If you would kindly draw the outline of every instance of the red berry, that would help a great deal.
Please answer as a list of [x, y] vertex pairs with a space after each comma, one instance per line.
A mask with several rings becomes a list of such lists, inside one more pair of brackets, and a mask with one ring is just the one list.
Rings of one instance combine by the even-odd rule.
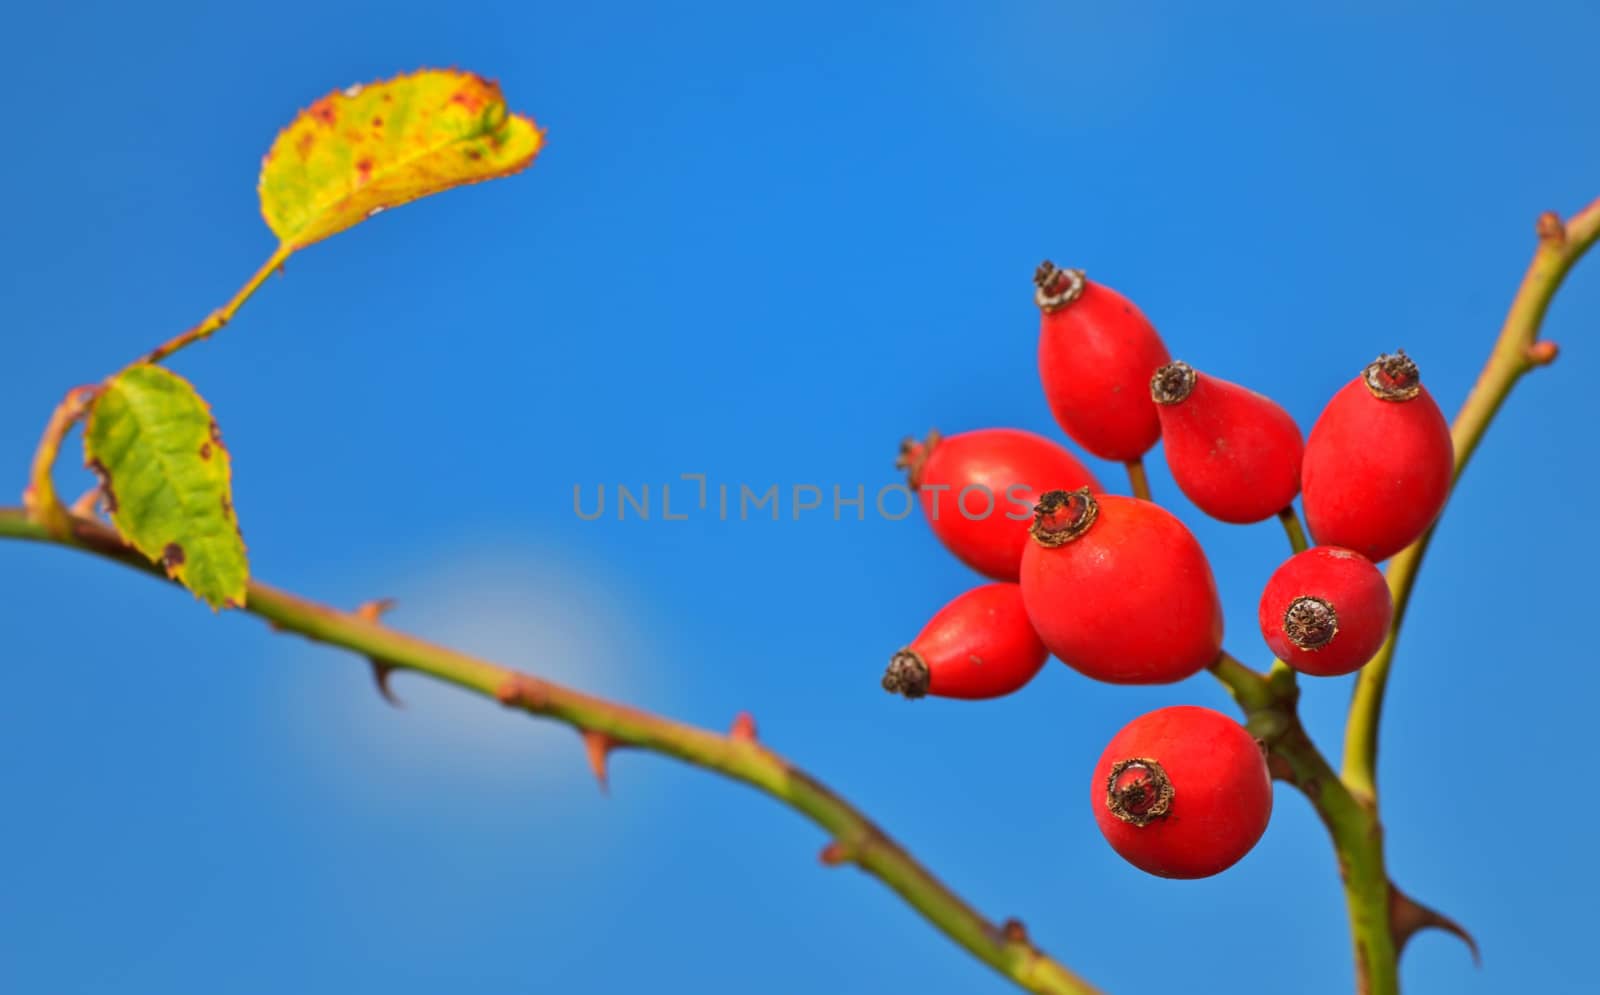
[[1299, 429], [1288, 412], [1270, 399], [1240, 386], [1198, 372], [1184, 362], [1172, 362], [1158, 369], [1150, 381], [1150, 393], [1156, 403], [1167, 462], [1180, 489], [1202, 512], [1227, 523], [1246, 524], [1265, 520], [1289, 506], [1299, 491], [1303, 440]]
[[902, 444], [899, 466], [908, 471], [909, 485], [920, 492], [924, 513], [939, 540], [969, 567], [997, 580], [1016, 581], [1034, 505], [1040, 494], [1051, 489], [1089, 487], [1099, 491], [1100, 485], [1079, 460], [1061, 446], [1041, 436], [1015, 429], [984, 429], [943, 437], [931, 431], [926, 444], [909, 439]]
[[1341, 547], [1319, 546], [1292, 556], [1276, 570], [1266, 586], [1259, 605], [1259, 620], [1264, 638], [1277, 657], [1301, 672], [1317, 676], [1335, 676], [1356, 671], [1373, 657], [1385, 639], [1392, 616], [1391, 594], [1382, 574], [1365, 556]]
[[1118, 854], [1147, 873], [1170, 878], [1202, 878], [1227, 870], [1253, 848], [1266, 830], [1272, 807], [1272, 786], [1262, 747], [1242, 726], [1214, 710], [1193, 706], [1174, 706], [1153, 711], [1133, 720], [1112, 738], [1095, 767], [1091, 802], [1100, 831]]
[[1021, 587], [1028, 615], [1047, 648], [1063, 661], [1093, 679], [1122, 684], [1170, 683], [1189, 677], [1218, 658], [1222, 641], [1223, 617], [1213, 576], [1200, 544], [1177, 518], [1151, 502], [1112, 495], [1092, 496], [1084, 489], [1075, 492], [1053, 491], [1042, 496], [1022, 562]]
[[1106, 286], [1088, 281], [1081, 271], [1059, 269], [1046, 260], [1035, 273], [1036, 301], [1042, 312], [1039, 366], [1045, 393], [1056, 420], [1073, 440], [1098, 457], [1127, 462], [1141, 457], [1160, 437], [1160, 424], [1146, 388], [1153, 371], [1171, 359], [1154, 327], [1130, 301]]
[[996, 698], [1020, 689], [1040, 671], [1049, 654], [1028, 621], [1018, 584], [996, 583], [975, 588], [955, 598], [934, 616], [909, 646], [894, 655], [881, 683], [885, 689], [914, 699], [927, 695], [966, 699]]
[[1375, 562], [1388, 558], [1419, 538], [1437, 518], [1448, 496], [1453, 472], [1453, 444], [1448, 426], [1438, 406], [1421, 383], [1417, 365], [1402, 352], [1381, 356], [1332, 398], [1311, 431], [1304, 456], [1302, 476], [1303, 502], [1310, 532], [1318, 544], [1351, 548]]

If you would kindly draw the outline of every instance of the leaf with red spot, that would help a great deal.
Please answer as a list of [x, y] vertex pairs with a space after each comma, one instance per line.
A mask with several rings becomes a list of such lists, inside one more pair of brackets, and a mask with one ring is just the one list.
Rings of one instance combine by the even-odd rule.
[[120, 535], [213, 608], [245, 605], [249, 565], [231, 501], [231, 461], [207, 404], [187, 381], [162, 367], [140, 363], [110, 379], [94, 401], [85, 430], [86, 462], [101, 479], [105, 504]]
[[542, 145], [542, 134], [530, 117], [509, 113], [498, 85], [474, 74], [452, 70], [424, 70], [370, 85], [348, 87], [317, 100], [282, 131], [263, 161], [259, 191], [264, 218], [287, 250], [297, 250], [350, 227], [380, 211], [453, 187], [513, 174], [530, 165]]

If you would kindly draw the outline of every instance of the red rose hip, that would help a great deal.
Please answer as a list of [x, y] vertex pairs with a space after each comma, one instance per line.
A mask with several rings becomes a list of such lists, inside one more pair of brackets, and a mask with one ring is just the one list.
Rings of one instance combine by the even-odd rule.
[[904, 441], [897, 466], [907, 471], [909, 487], [919, 492], [924, 514], [939, 540], [968, 566], [993, 579], [1016, 581], [1034, 505], [1043, 491], [1084, 487], [1100, 490], [1098, 482], [1076, 457], [1055, 442], [1033, 433], [1012, 429], [995, 428], [967, 432], [945, 437], [931, 431], [926, 442]]
[[1381, 572], [1361, 554], [1340, 547], [1318, 546], [1295, 555], [1278, 567], [1266, 586], [1259, 605], [1259, 619], [1263, 636], [1276, 656], [1301, 672], [1316, 676], [1335, 676], [1353, 672], [1371, 660], [1385, 639], [1392, 616], [1392, 596]]
[[1083, 489], [1074, 492], [1052, 491], [1041, 497], [1022, 562], [1021, 588], [1028, 615], [1046, 647], [1068, 665], [1094, 679], [1121, 684], [1169, 683], [1187, 678], [1218, 658], [1223, 634], [1222, 610], [1212, 573], [1200, 544], [1179, 520], [1159, 506], [1143, 500], [1112, 495], [1093, 495]]
[[1334, 396], [1310, 431], [1302, 467], [1303, 504], [1310, 532], [1318, 544], [1347, 547], [1376, 562], [1392, 556], [1420, 537], [1438, 517], [1448, 496], [1453, 472], [1453, 444], [1448, 426], [1436, 402], [1422, 385], [1416, 364], [1402, 352], [1381, 356]]
[[1299, 491], [1303, 442], [1300, 430], [1288, 412], [1270, 399], [1247, 389], [1197, 371], [1184, 362], [1173, 362], [1159, 368], [1150, 380], [1150, 391], [1159, 417], [1166, 460], [1179, 488], [1204, 514], [1228, 523], [1245, 524], [1266, 520], [1289, 506]]
[[1038, 360], [1044, 392], [1054, 416], [1069, 437], [1098, 457], [1126, 462], [1140, 458], [1160, 438], [1160, 423], [1147, 389], [1152, 372], [1171, 359], [1155, 328], [1131, 302], [1106, 286], [1087, 280], [1081, 271], [1059, 269], [1046, 260], [1035, 272], [1036, 301], [1042, 313]]
[[1018, 584], [994, 582], [963, 593], [937, 612], [911, 644], [894, 655], [881, 683], [886, 690], [914, 699], [927, 695], [966, 699], [996, 698], [1020, 689], [1041, 670], [1049, 654], [1028, 621]]
[[1270, 777], [1261, 745], [1239, 724], [1214, 710], [1193, 706], [1173, 706], [1148, 713], [1127, 724], [1110, 742], [1095, 767], [1090, 797], [1097, 824], [1112, 848], [1135, 867], [1161, 877], [1191, 879], [1215, 875], [1236, 863], [1259, 841], [1269, 822], [1273, 802]]

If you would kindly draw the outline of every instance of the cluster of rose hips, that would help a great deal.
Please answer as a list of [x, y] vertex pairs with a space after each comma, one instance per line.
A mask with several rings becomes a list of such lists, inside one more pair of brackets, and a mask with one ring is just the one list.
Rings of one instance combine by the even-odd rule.
[[[1267, 397], [1174, 361], [1145, 315], [1116, 291], [1046, 262], [1035, 274], [1036, 300], [1043, 316], [1037, 357], [1051, 412], [1067, 435], [1093, 455], [1135, 466], [1160, 438], [1175, 483], [1202, 512], [1227, 523], [1248, 524], [1279, 516], [1297, 522], [1292, 502], [1300, 495], [1314, 546], [1290, 557], [1270, 576], [1258, 605], [1261, 633], [1278, 658], [1301, 673], [1326, 677], [1354, 672], [1377, 654], [1394, 610], [1378, 563], [1418, 539], [1442, 510], [1451, 482], [1454, 449], [1447, 423], [1404, 352], [1381, 356], [1331, 399], [1306, 440], [1288, 412]], [[889, 665], [882, 686], [907, 697], [992, 698], [1015, 692], [1039, 673], [1050, 653], [1090, 678], [1120, 685], [1179, 682], [1220, 659], [1224, 620], [1213, 575], [1201, 545], [1179, 519], [1150, 500], [1108, 494], [1072, 453], [1044, 437], [1014, 429], [986, 429], [904, 443], [900, 457], [936, 537], [963, 562], [996, 581], [966, 592], [945, 606]], [[1211, 709], [1178, 705], [1135, 718], [1112, 739], [1094, 769], [1090, 793], [1097, 823], [1116, 853], [1151, 874], [1187, 879], [1219, 873], [1242, 858], [1264, 834], [1273, 802], [1263, 747], [1241, 724]], [[996, 494], [1025, 510], [1022, 514], [996, 513]]]

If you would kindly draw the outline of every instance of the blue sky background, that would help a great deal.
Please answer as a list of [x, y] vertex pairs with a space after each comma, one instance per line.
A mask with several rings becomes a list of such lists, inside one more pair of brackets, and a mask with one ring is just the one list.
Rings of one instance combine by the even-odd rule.
[[[299, 255], [220, 338], [174, 361], [211, 398], [236, 457], [236, 499], [259, 577], [340, 605], [398, 596], [397, 624], [712, 727], [750, 708], [767, 740], [846, 792], [988, 914], [1022, 916], [1042, 945], [1113, 992], [1351, 990], [1344, 914], [1332, 855], [1304, 799], [1283, 788], [1268, 836], [1236, 870], [1206, 882], [1159, 882], [1118, 861], [1095, 832], [1083, 784], [1106, 738], [1138, 712], [1179, 701], [1227, 707], [1208, 677], [1158, 689], [1102, 688], [1054, 664], [1024, 693], [994, 704], [902, 703], [874, 687], [886, 657], [972, 579], [917, 521], [577, 521], [572, 485], [661, 483], [693, 471], [727, 483], [881, 487], [902, 434], [1009, 424], [1057, 434], [1036, 383], [1029, 274], [1042, 255], [1079, 266], [1138, 300], [1179, 358], [1274, 394], [1308, 427], [1324, 400], [1377, 352], [1405, 345], [1447, 409], [1465, 396], [1529, 254], [1534, 216], [1600, 196], [1596, 93], [1579, 41], [1600, 31], [1593, 4], [1353, 3], [1301, 14], [1272, 5], [1143, 3], [430, 4], [24, 5], [10, 12], [0, 48], [13, 85], [0, 173], [9, 230], [0, 247], [0, 460], [16, 493], [49, 406], [224, 301], [272, 248], [253, 194], [259, 157], [295, 111], [329, 89], [429, 64], [487, 72], [550, 132], [531, 173], [411, 205]], [[381, 704], [358, 661], [205, 609], [169, 589], [87, 558], [13, 545], [0, 550], [0, 990], [10, 992], [983, 993], [1005, 988], [860, 873], [818, 867], [819, 831], [754, 793], [652, 756], [619, 755], [610, 798], [594, 790], [574, 734], [402, 677], [403, 713]], [[1591, 980], [1594, 799], [1575, 785], [1599, 684], [1583, 594], [1592, 577], [1593, 414], [1600, 262], [1590, 260], [1549, 315], [1562, 361], [1523, 384], [1481, 453], [1429, 559], [1391, 691], [1382, 770], [1392, 867], [1402, 886], [1464, 920], [1484, 943], [1482, 970], [1447, 936], [1423, 935], [1403, 965], [1411, 992], [1574, 991]], [[1182, 502], [1157, 455], [1153, 482], [1206, 542], [1228, 603], [1229, 647], [1259, 663], [1254, 600], [1284, 548], [1277, 528], [1208, 524]], [[1316, 736], [1335, 750], [1350, 680], [1311, 681], [1304, 706]]]

